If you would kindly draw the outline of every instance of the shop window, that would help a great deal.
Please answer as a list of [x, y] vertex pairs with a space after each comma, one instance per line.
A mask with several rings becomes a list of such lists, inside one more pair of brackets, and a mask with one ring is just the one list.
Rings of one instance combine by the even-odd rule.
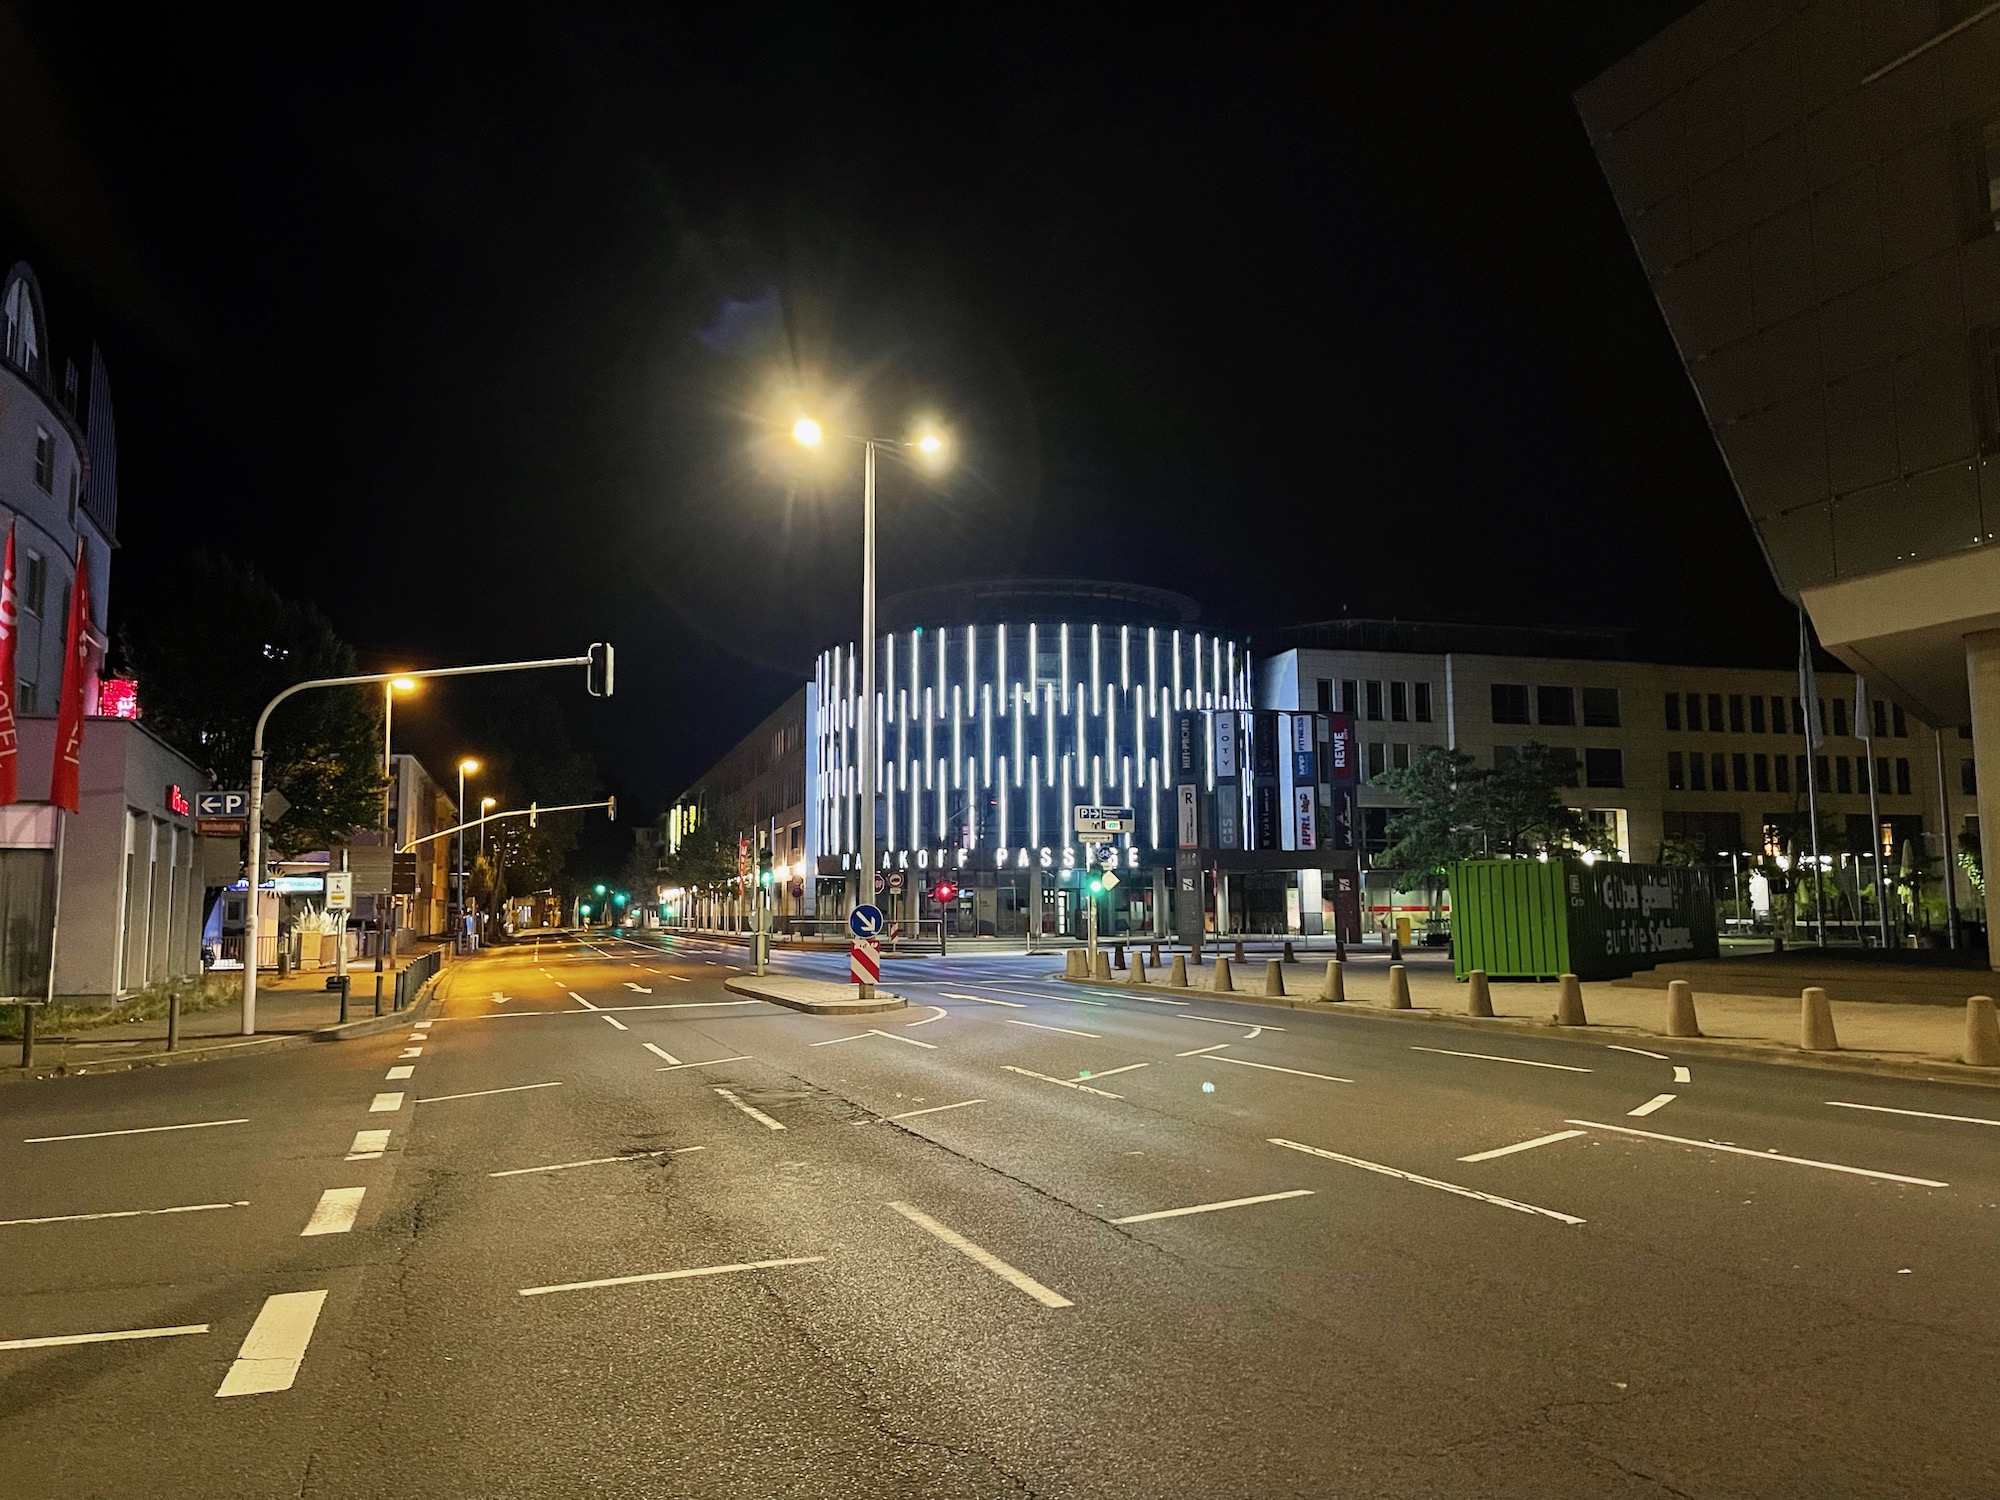
[[1728, 790], [1727, 771], [1727, 758], [1724, 752], [1713, 752], [1710, 758], [1711, 768], [1711, 787], [1716, 793]]
[[1690, 789], [1697, 792], [1705, 791], [1707, 787], [1706, 770], [1706, 756], [1697, 752], [1690, 755], [1688, 766]]
[[1526, 724], [1530, 722], [1529, 705], [1529, 691], [1526, 685], [1496, 683], [1491, 685], [1492, 722], [1499, 724]]
[[1624, 786], [1621, 750], [1614, 748], [1587, 748], [1584, 752], [1584, 770], [1586, 786], [1596, 788], [1615, 788]]
[[1573, 688], [1564, 687], [1537, 687], [1536, 692], [1537, 722], [1543, 725], [1571, 725], [1575, 723], [1575, 697]]
[[1371, 721], [1381, 721], [1384, 716], [1383, 685], [1380, 680], [1370, 680], [1365, 683], [1366, 697], [1366, 716]]
[[1670, 791], [1685, 791], [1685, 772], [1683, 751], [1670, 751], [1667, 755], [1667, 784]]
[[1390, 719], [1395, 722], [1409, 722], [1409, 702], [1408, 683], [1401, 681], [1391, 681], [1389, 685]]
[[1417, 682], [1412, 685], [1413, 697], [1413, 714], [1415, 721], [1425, 723], [1432, 722], [1432, 706], [1431, 687], [1428, 682]]
[[[1769, 757], [1765, 754], [1759, 753], [1753, 757], [1753, 781], [1754, 789], [1759, 792], [1771, 791]], [[1762, 700], [1753, 698], [1752, 702], [1757, 703]]]
[[1740, 694], [1731, 694], [1728, 699], [1730, 732], [1739, 734], [1745, 731], [1746, 722], [1744, 697]]
[[1766, 732], [1765, 701], [1763, 695], [1752, 695], [1749, 700], [1750, 729], [1752, 733], [1762, 734]]
[[1775, 790], [1781, 793], [1789, 793], [1791, 789], [1791, 778], [1790, 774], [1791, 760], [1789, 756], [1780, 755], [1774, 757]]
[[1785, 707], [1785, 699], [1778, 695], [1772, 695], [1770, 699], [1771, 733], [1782, 734], [1788, 733]]
[[1732, 783], [1734, 790], [1741, 792], [1750, 790], [1748, 757], [1746, 753], [1739, 753], [1732, 754]]
[[1388, 848], [1390, 842], [1387, 830], [1389, 808], [1362, 808], [1362, 841], [1365, 852], [1372, 855], [1379, 854]]
[[1911, 796], [1911, 781], [1910, 764], [1908, 759], [1898, 757], [1895, 762], [1895, 786], [1897, 796]]
[[1587, 687], [1582, 690], [1582, 708], [1584, 724], [1589, 727], [1620, 727], [1621, 720], [1619, 691], [1614, 688], [1593, 688]]
[[1692, 732], [1700, 732], [1703, 728], [1701, 696], [1695, 693], [1685, 694], [1686, 707], [1686, 728]]
[[1849, 759], [1844, 756], [1835, 758], [1836, 783], [1838, 792], [1846, 794], [1853, 792], [1852, 778]]
[[1833, 735], [1845, 738], [1850, 732], [1848, 720], [1848, 705], [1846, 699], [1836, 698], [1832, 702]]
[[1679, 731], [1682, 727], [1680, 694], [1669, 691], [1664, 697], [1665, 724], [1668, 731]]

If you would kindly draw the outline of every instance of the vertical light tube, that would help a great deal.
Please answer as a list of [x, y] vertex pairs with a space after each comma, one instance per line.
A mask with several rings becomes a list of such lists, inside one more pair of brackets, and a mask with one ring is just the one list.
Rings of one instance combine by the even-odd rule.
[[1032, 623], [1028, 626], [1027, 641], [1027, 658], [1025, 678], [1027, 693], [1031, 701], [1035, 700], [1038, 681], [1039, 654], [1038, 649], [1038, 627]]
[[1069, 639], [1069, 628], [1066, 622], [1059, 626], [1059, 657], [1058, 668], [1061, 696], [1062, 712], [1067, 715], [1070, 708]]
[[969, 625], [965, 627], [966, 643], [966, 670], [965, 679], [968, 706], [973, 700], [977, 681], [976, 652], [977, 627]]
[[1120, 625], [1120, 692], [1129, 692], [1131, 686], [1130, 669], [1130, 625]]
[[993, 751], [992, 747], [993, 733], [993, 697], [992, 684], [981, 684], [980, 691], [981, 705], [980, 709], [982, 740], [982, 774], [981, 785], [990, 788], [993, 783]]
[[1147, 672], [1148, 712], [1155, 715], [1159, 713], [1158, 693], [1159, 687], [1157, 652], [1157, 627], [1149, 626], [1147, 630]]
[[1009, 845], [1009, 807], [1007, 785], [1007, 759], [1004, 754], [1000, 759], [998, 786], [998, 847], [1004, 850]]
[[1091, 708], [1093, 713], [1101, 713], [1101, 667], [1100, 626], [1094, 622], [1090, 628]]
[[1015, 684], [1015, 710], [1013, 716], [1013, 768], [1016, 786], [1021, 784], [1024, 729], [1024, 714], [1021, 704], [1021, 686]]
[[1090, 780], [1093, 804], [1102, 805], [1102, 789], [1101, 758], [1095, 754], [1091, 754]]
[[976, 799], [977, 789], [974, 784], [975, 761], [967, 756], [965, 771], [968, 794], [966, 801], [967, 814], [964, 847], [977, 848], [979, 813], [979, 804]]
[[937, 632], [937, 648], [936, 681], [938, 692], [936, 701], [938, 717], [942, 720], [946, 711], [945, 687], [948, 681], [947, 656], [947, 647], [948, 627], [940, 626]]
[[1084, 757], [1088, 748], [1087, 723], [1087, 706], [1084, 700], [1080, 682], [1076, 705], [1075, 723], [1072, 742], [1074, 748], [1077, 780], [1076, 784], [1079, 788], [1085, 785], [1085, 766]]
[[925, 782], [928, 788], [930, 781], [930, 763], [934, 753], [934, 734], [935, 720], [931, 710], [931, 700], [934, 689], [927, 687], [924, 691], [924, 736]]
[[1160, 819], [1160, 807], [1161, 793], [1158, 760], [1153, 760], [1152, 765], [1152, 775], [1149, 795], [1152, 847], [1157, 851], [1161, 846]]
[[[894, 632], [889, 632], [884, 635], [884, 653], [885, 671], [882, 691], [885, 701], [893, 705], [896, 699]], [[893, 707], [890, 716], [892, 723], [894, 719]]]
[[948, 824], [949, 814], [946, 769], [944, 761], [940, 758], [936, 767], [936, 793], [937, 841], [941, 846], [949, 840]]
[[953, 685], [952, 692], [951, 732], [952, 744], [952, 780], [955, 787], [959, 785], [959, 764], [962, 753], [962, 726], [964, 721], [963, 704], [963, 690], [961, 685]]
[[1038, 848], [1041, 843], [1040, 812], [1041, 795], [1039, 783], [1040, 770], [1038, 757], [1030, 756], [1029, 794], [1030, 822], [1030, 845]]
[[1228, 707], [1236, 707], [1241, 706], [1238, 700], [1237, 685], [1236, 643], [1232, 640], [1228, 643], [1227, 650], [1228, 672], [1232, 690], [1232, 700]]
[[997, 628], [997, 675], [999, 712], [1004, 718], [1008, 711], [1006, 632], [1006, 625], [1002, 622]]
[[1172, 701], [1175, 709], [1180, 709], [1186, 706], [1183, 700], [1183, 684], [1181, 660], [1180, 632], [1177, 628], [1172, 634], [1171, 640], [1172, 656]]
[[1194, 681], [1192, 707], [1199, 709], [1209, 706], [1204, 694], [1205, 690], [1205, 680], [1201, 633], [1194, 635], [1192, 655], [1194, 670]]
[[1055, 785], [1057, 761], [1055, 746], [1055, 726], [1056, 710], [1053, 685], [1045, 683], [1043, 715], [1045, 742], [1043, 757], [1051, 788]]

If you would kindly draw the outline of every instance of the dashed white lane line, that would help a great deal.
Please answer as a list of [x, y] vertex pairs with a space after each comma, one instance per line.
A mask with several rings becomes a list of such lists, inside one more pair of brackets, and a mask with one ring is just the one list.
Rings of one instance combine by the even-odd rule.
[[369, 1112], [393, 1112], [401, 1109], [406, 1095], [402, 1092], [383, 1092], [374, 1095], [369, 1108]]
[[1234, 1044], [1223, 1043], [1189, 1051], [1177, 1053], [1176, 1057], [1204, 1056], [1224, 1049]]
[[561, 1086], [560, 1080], [527, 1085], [513, 1086], [475, 1091], [443, 1096], [432, 1096], [420, 1097], [414, 1102], [419, 1104], [435, 1102], [443, 1102]]
[[897, 1201], [886, 1205], [949, 1246], [1043, 1305], [1053, 1309], [1074, 1306], [1073, 1302], [908, 1203]]
[[1060, 1086], [1113, 1099], [1124, 1099], [1122, 1095], [1092, 1087], [1079, 1081], [1061, 1079], [1011, 1065], [1002, 1065], [1005, 1070]]
[[1903, 1109], [1841, 1101], [1825, 1101], [1828, 1106], [1847, 1109], [1964, 1123], [1971, 1123], [1992, 1126], [2000, 1126], [2000, 1119], [1967, 1116], [1955, 1114]]
[[1070, 1082], [1079, 1082], [1121, 1074], [1150, 1066], [1149, 1062], [1140, 1062], [1111, 1069], [1101, 1070], [1085, 1070]]
[[1571, 1129], [1541, 1136], [1505, 1146], [1463, 1156], [1457, 1159], [1463, 1162], [1479, 1162], [1498, 1158], [1583, 1136], [1585, 1131]]
[[1412, 1046], [1410, 1050], [1442, 1055], [1493, 1061], [1554, 1070], [1588, 1073], [1595, 1070], [1571, 1065], [1554, 1064], [1501, 1055], [1476, 1053], [1420, 1046]]
[[628, 1027], [614, 1016], [606, 1014], [601, 1017], [616, 1029], [623, 1031], [629, 1031]]
[[1246, 1206], [1314, 1195], [1314, 1190], [1300, 1189], [1252, 1196], [1137, 1214], [1111, 1219], [1112, 1224], [1132, 1224], [1206, 1213]]
[[1585, 1223], [1584, 1219], [1557, 1211], [1491, 1194], [1362, 1159], [1341, 1154], [1282, 1138], [1267, 1138], [1269, 1143], [1393, 1178], [1530, 1215], [1545, 1217], [1573, 1226]]
[[165, 1215], [174, 1215], [246, 1207], [249, 1200], [238, 1200], [231, 1202], [216, 1202], [137, 1210], [105, 1211], [0, 1220], [0, 1227], [32, 1226], [59, 1223], [119, 1219]]
[[578, 1009], [510, 1012], [496, 1012], [484, 1015], [457, 1017], [453, 1019], [465, 1021], [491, 1021], [495, 1020], [558, 1016], [579, 1017], [590, 1014], [647, 1012], [674, 1009], [762, 1006], [769, 1003], [758, 999], [693, 1002], [663, 1002], [591, 1008], [587, 1011]]
[[716, 1087], [714, 1091], [742, 1112], [774, 1131], [786, 1130], [786, 1126], [769, 1115], [743, 1101], [729, 1089]]
[[1875, 1179], [1936, 1188], [1949, 1187], [1947, 1182], [1792, 1156], [1772, 1151], [1762, 1151], [1724, 1143], [1686, 1138], [1591, 1121], [1572, 1119], [1565, 1123], [1592, 1129], [1602, 1130], [1763, 1160], [1799, 1165]]
[[422, 1046], [407, 1046], [398, 1053], [399, 1058], [410, 1059], [421, 1057], [423, 1052]]
[[681, 1060], [656, 1044], [649, 1041], [641, 1043], [643, 1047], [669, 1064], [679, 1065]]
[[749, 1055], [735, 1055], [716, 1059], [676, 1063], [672, 1066], [656, 1069], [656, 1071], [676, 1071], [689, 1068], [697, 1068], [750, 1059]]
[[434, 1021], [427, 1019], [413, 1023], [413, 1029], [419, 1031], [426, 1031], [432, 1027]]
[[821, 1263], [827, 1258], [823, 1256], [806, 1256], [648, 1273], [519, 1289], [519, 1295], [526, 1297], [599, 1288], [720, 1275], [775, 1268]]
[[351, 1231], [356, 1220], [365, 1192], [365, 1187], [331, 1188], [323, 1192], [306, 1225], [301, 1232], [301, 1237], [345, 1233]]
[[378, 1159], [386, 1150], [392, 1132], [388, 1129], [363, 1129], [357, 1131], [345, 1161]]
[[488, 1172], [489, 1177], [497, 1178], [553, 1172], [594, 1165], [641, 1161], [667, 1155], [706, 1150], [705, 1145], [671, 1149], [661, 1149], [553, 1164]]
[[1658, 1060], [1669, 1060], [1668, 1055], [1634, 1047], [1617, 1044], [1607, 1044], [1608, 1050], [1617, 1050]]
[[944, 997], [1009, 1008], [1024, 1009], [1029, 1008], [1025, 1003], [1015, 1001], [1004, 1000], [968, 993], [939, 991]]
[[1004, 1024], [1009, 1024], [1093, 1039], [1102, 1039], [1100, 1034], [1063, 1027], [1012, 1018], [1002, 1018]]
[[1691, 1082], [1691, 1072], [1688, 1066], [1678, 1065], [1673, 1068], [1673, 1079], [1676, 1083], [1685, 1084]]
[[1354, 1080], [1331, 1075], [1326, 1075], [1309, 1071], [1218, 1055], [1212, 1055], [1210, 1061], [1299, 1076], [1345, 1084], [1352, 1084]]
[[210, 1332], [210, 1324], [203, 1323], [116, 1331], [0, 1340], [0, 1350], [20, 1350], [97, 1343], [148, 1339], [203, 1334]]
[[600, 1008], [575, 991], [571, 990], [566, 992], [586, 1010], [595, 1011]]
[[160, 1126], [90, 1132], [23, 1139], [26, 1144], [45, 1143], [180, 1131], [247, 1124], [248, 1117]]
[[327, 1294], [325, 1290], [276, 1294], [266, 1300], [215, 1396], [221, 1398], [288, 1390], [296, 1380]]
[[675, 974], [670, 974], [665, 976], [666, 977], [677, 982], [691, 983], [692, 981], [688, 977]]
[[403, 1064], [391, 1067], [387, 1072], [385, 1076], [386, 1081], [395, 1081], [406, 1080], [412, 1077], [414, 1073], [414, 1065]]
[[1244, 1028], [1254, 1035], [1264, 1031], [1283, 1032], [1286, 1028], [1190, 1014], [1179, 1019], [1200, 1021]]
[[[880, 1118], [889, 1121], [897, 1121], [940, 1112], [951, 1111], [987, 1102], [985, 1099], [973, 1099], [950, 1104], [922, 1108], [899, 1113]], [[860, 1124], [871, 1124], [879, 1121], [871, 1119], [854, 1122]]]
[[1628, 1112], [1628, 1117], [1640, 1117], [1649, 1116], [1677, 1098], [1675, 1093], [1663, 1093], [1655, 1096], [1639, 1106]]

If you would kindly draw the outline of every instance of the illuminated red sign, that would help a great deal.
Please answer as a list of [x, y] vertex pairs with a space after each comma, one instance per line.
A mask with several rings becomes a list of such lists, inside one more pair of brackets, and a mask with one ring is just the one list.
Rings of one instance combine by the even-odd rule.
[[168, 809], [175, 814], [186, 816], [191, 813], [191, 807], [187, 797], [178, 785], [170, 784], [166, 789], [165, 803]]
[[138, 720], [141, 716], [137, 684], [135, 680], [122, 678], [109, 678], [99, 683], [98, 710], [100, 715], [133, 720]]

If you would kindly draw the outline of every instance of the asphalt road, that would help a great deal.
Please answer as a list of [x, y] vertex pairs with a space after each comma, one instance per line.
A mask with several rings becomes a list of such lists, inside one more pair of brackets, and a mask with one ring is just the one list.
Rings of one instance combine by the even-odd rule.
[[1999, 1494], [2000, 1091], [1669, 1055], [1355, 1013], [1323, 1014], [1051, 984], [1049, 960], [948, 958], [894, 966], [910, 1010], [845, 1022], [743, 1001], [720, 986], [742, 951], [680, 941], [669, 952], [605, 939], [514, 949], [458, 967], [421, 1028], [253, 1059], [0, 1087], [0, 1495], [45, 1497], [778, 1496], [1967, 1496]]

